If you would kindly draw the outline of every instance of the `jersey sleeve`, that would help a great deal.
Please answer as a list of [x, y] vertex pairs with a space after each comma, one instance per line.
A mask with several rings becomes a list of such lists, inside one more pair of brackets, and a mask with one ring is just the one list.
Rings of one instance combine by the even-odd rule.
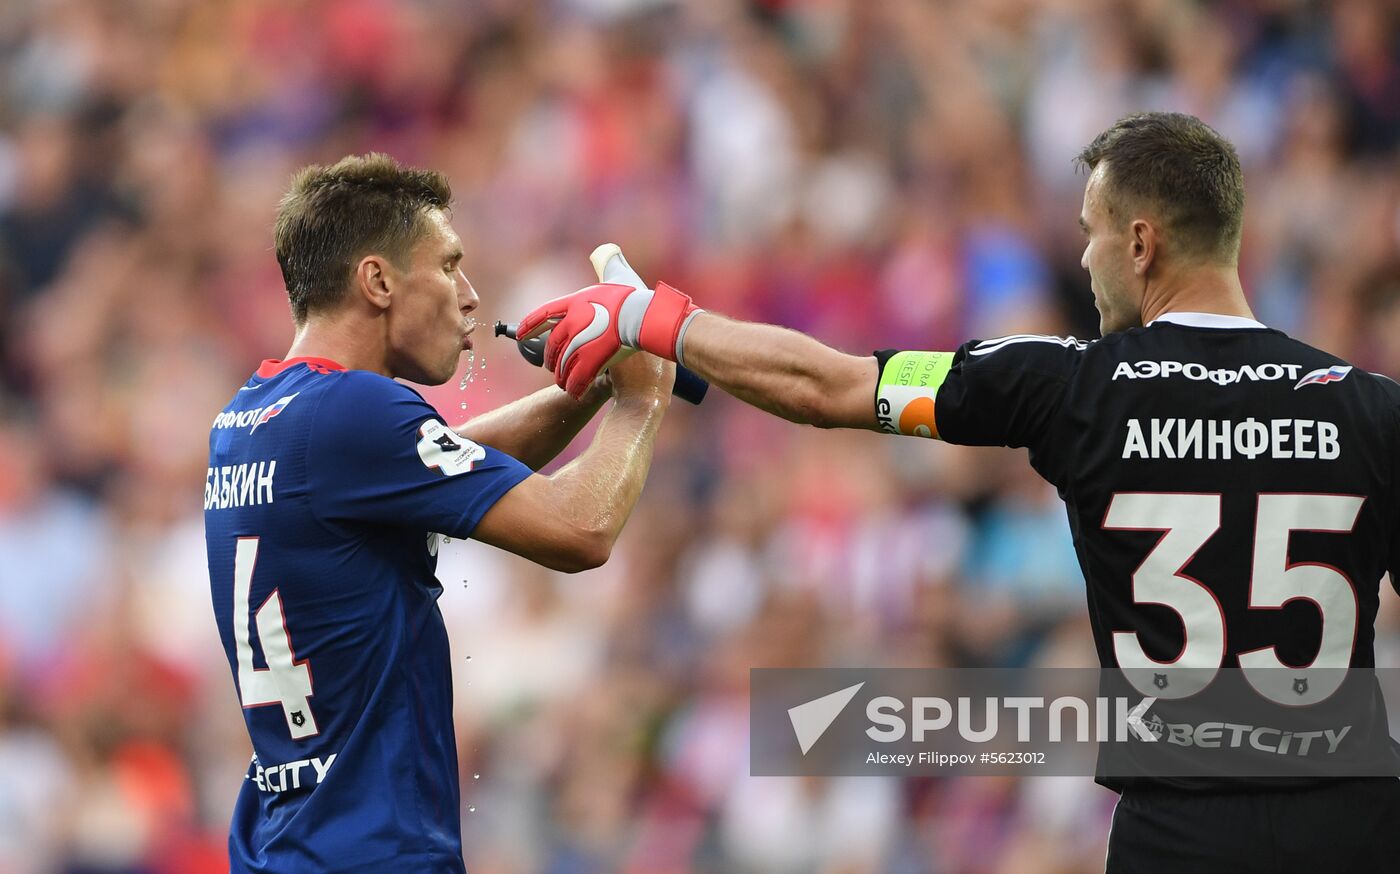
[[430, 405], [408, 387], [374, 374], [346, 374], [347, 383], [324, 396], [314, 419], [307, 460], [309, 500], [321, 519], [336, 522], [362, 521], [412, 527], [466, 539], [492, 505], [533, 471], [513, 457], [455, 434]]
[[889, 433], [939, 438], [952, 444], [1033, 447], [1051, 431], [1068, 383], [1087, 344], [1072, 338], [1032, 335], [1015, 335], [997, 339], [969, 342], [954, 352], [904, 352], [888, 350], [875, 353], [881, 367], [876, 400], [879, 423]]

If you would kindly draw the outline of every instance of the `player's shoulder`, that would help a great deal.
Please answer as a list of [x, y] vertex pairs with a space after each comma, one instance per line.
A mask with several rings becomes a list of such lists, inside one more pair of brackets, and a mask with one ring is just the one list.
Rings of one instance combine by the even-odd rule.
[[[422, 396], [408, 386], [372, 371], [348, 369], [326, 359], [312, 358], [299, 358], [286, 361], [269, 360], [264, 362], [238, 391], [229, 407], [239, 406], [240, 401], [257, 403], [279, 395], [289, 395], [304, 399], [315, 398], [320, 405], [349, 406], [370, 403], [378, 404], [410, 401], [423, 402]], [[307, 404], [299, 403], [298, 408], [305, 408]]]
[[378, 404], [411, 403], [425, 403], [423, 397], [411, 387], [392, 378], [367, 370], [344, 370], [331, 374], [336, 378], [326, 383], [327, 400], [340, 404], [374, 403]]
[[471, 470], [473, 464], [485, 457], [485, 450], [453, 432], [437, 411], [413, 387], [369, 371], [344, 371], [326, 385], [308, 435], [314, 458], [331, 464], [312, 462], [313, 472], [326, 478], [392, 476], [398, 460], [420, 458], [426, 467], [451, 472]]
[[967, 342], [959, 351], [961, 360], [968, 365], [993, 367], [1046, 368], [1052, 373], [1074, 365], [1085, 351], [1097, 342], [1081, 340], [1073, 336], [1044, 334], [1019, 333]]
[[[1236, 331], [1226, 331], [1167, 323], [1154, 324], [1144, 328], [1135, 328], [1113, 334], [1096, 344], [1105, 350], [1120, 350], [1112, 359], [1116, 366], [1115, 375], [1134, 376], [1150, 375], [1154, 366], [1163, 372], [1173, 367], [1189, 378], [1226, 384], [1266, 382], [1291, 383], [1294, 391], [1313, 385], [1333, 386], [1333, 390], [1379, 408], [1387, 408], [1400, 415], [1400, 384], [1384, 374], [1370, 372], [1335, 354], [1319, 348], [1277, 329], [1262, 326]], [[1222, 369], [1205, 370], [1193, 357], [1202, 351], [1202, 340], [1219, 340], [1225, 337], [1248, 340], [1236, 365]], [[1125, 361], [1132, 361], [1132, 373], [1126, 372]]]
[[1292, 352], [1295, 361], [1303, 365], [1294, 386], [1295, 390], [1310, 385], [1326, 385], [1354, 391], [1379, 404], [1390, 408], [1393, 412], [1400, 413], [1400, 383], [1388, 375], [1369, 371], [1341, 357], [1281, 332], [1274, 332], [1273, 341], [1281, 351]]
[[1245, 346], [1232, 345], [1230, 355], [1246, 366], [1255, 366], [1269, 362], [1287, 362], [1287, 368], [1279, 372], [1296, 373], [1298, 369], [1343, 362], [1280, 331], [1252, 322], [1253, 327], [1205, 326], [1163, 319], [1147, 325], [1111, 332], [1092, 345], [1090, 358], [1096, 363], [1118, 365], [1125, 361], [1132, 362], [1145, 371], [1150, 371], [1153, 364], [1176, 372], [1186, 365], [1196, 364], [1222, 341], [1233, 343], [1244, 340]]
[[1093, 341], [1081, 340], [1073, 336], [1065, 335], [1019, 333], [972, 341], [965, 344], [964, 349], [968, 357], [983, 358], [1008, 350], [1033, 354], [1040, 352], [1052, 352], [1057, 349], [1074, 353], [1083, 352]]
[[333, 374], [334, 378], [324, 382], [317, 408], [316, 428], [352, 435], [411, 420], [415, 425], [425, 417], [434, 414], [433, 409], [419, 393], [411, 387], [383, 375], [363, 370], [345, 370]]

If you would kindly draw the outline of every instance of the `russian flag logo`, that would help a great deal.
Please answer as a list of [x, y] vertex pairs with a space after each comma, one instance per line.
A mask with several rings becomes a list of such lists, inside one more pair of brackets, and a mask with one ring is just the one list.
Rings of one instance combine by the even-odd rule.
[[1334, 365], [1329, 367], [1317, 369], [1305, 375], [1295, 386], [1295, 390], [1309, 384], [1325, 384], [1342, 380], [1354, 369], [1349, 365]]
[[263, 410], [250, 429], [250, 434], [256, 431], [257, 427], [267, 422], [272, 418], [280, 414], [300, 392], [282, 398], [265, 408]]

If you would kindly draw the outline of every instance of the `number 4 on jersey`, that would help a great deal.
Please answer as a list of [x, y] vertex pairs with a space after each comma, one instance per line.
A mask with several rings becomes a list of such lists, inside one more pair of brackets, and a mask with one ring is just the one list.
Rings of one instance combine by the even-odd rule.
[[244, 708], [281, 704], [292, 739], [301, 739], [319, 734], [319, 730], [309, 705], [313, 690], [311, 672], [306, 660], [296, 662], [278, 589], [274, 589], [255, 614], [259, 640], [268, 668], [255, 669], [250, 639], [249, 602], [259, 543], [258, 537], [240, 537], [237, 541], [235, 560], [233, 628], [238, 662], [237, 673], [240, 697]]

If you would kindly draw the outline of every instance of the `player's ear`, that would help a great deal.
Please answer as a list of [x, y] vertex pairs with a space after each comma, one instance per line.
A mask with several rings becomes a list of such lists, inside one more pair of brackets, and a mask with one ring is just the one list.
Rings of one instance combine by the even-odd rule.
[[1158, 243], [1156, 226], [1146, 220], [1138, 219], [1131, 223], [1129, 229], [1129, 238], [1135, 276], [1145, 276], [1155, 257]]
[[391, 299], [387, 262], [382, 257], [375, 255], [366, 255], [357, 265], [355, 276], [355, 291], [371, 306], [379, 310], [387, 309]]

